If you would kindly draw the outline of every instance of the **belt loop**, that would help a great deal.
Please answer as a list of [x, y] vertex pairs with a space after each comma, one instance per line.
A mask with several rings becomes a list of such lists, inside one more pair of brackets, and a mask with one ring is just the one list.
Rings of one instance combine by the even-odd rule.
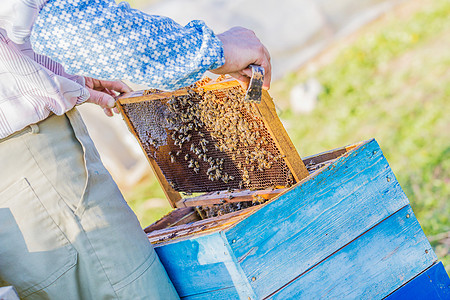
[[32, 134], [36, 134], [40, 132], [40, 130], [38, 124], [32, 124], [30, 125], [31, 131]]

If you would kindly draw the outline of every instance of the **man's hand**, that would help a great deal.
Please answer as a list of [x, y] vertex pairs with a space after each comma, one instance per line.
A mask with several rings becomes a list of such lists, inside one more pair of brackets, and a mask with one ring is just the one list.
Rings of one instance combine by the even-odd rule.
[[216, 74], [228, 74], [240, 81], [244, 86], [248, 86], [252, 74], [251, 69], [247, 67], [251, 64], [259, 65], [265, 68], [265, 74], [263, 86], [264, 89], [269, 89], [271, 78], [271, 70], [270, 55], [265, 47], [256, 36], [253, 31], [240, 27], [234, 27], [229, 30], [216, 36], [222, 41], [225, 59], [225, 64], [218, 68], [210, 71]]
[[[100, 80], [88, 77], [85, 77], [85, 85], [89, 92], [90, 96], [87, 102], [93, 103], [98, 105], [102, 107], [104, 111], [107, 116], [113, 116], [113, 112], [112, 109], [115, 105], [115, 99], [113, 98], [117, 94], [114, 92], [120, 93], [131, 92], [132, 90], [127, 85], [120, 81], [108, 81]], [[117, 109], [113, 110], [118, 113]]]

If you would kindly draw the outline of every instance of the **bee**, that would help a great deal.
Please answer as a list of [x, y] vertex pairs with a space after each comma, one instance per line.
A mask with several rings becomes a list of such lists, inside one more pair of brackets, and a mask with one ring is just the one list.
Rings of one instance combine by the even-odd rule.
[[175, 189], [176, 187], [176, 186], [173, 182], [169, 180], [168, 182], [171, 187]]

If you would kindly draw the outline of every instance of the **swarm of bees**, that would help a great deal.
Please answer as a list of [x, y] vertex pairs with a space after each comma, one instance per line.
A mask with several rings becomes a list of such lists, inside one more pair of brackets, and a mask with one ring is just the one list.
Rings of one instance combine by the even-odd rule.
[[[225, 185], [238, 179], [227, 171], [224, 164], [231, 159], [233, 166], [241, 173], [238, 183], [232, 186], [240, 189], [252, 187], [251, 174], [257, 171], [262, 172], [272, 168], [273, 164], [285, 157], [276, 151], [270, 151], [267, 146], [270, 142], [269, 138], [261, 132], [263, 125], [261, 120], [255, 117], [254, 107], [242, 100], [244, 96], [241, 89], [236, 87], [223, 91], [224, 95], [217, 96], [215, 92], [193, 88], [184, 96], [172, 96], [167, 104], [172, 117], [169, 121], [172, 132], [171, 137], [175, 146], [180, 148], [176, 151], [170, 151], [168, 154], [172, 163], [185, 162], [189, 168], [196, 174], [204, 171], [210, 181], [222, 181]], [[217, 158], [218, 152], [224, 154]], [[189, 149], [187, 154], [182, 149]]]
[[[258, 113], [254, 105], [243, 101], [245, 95], [241, 87], [231, 87], [217, 91], [205, 91], [199, 87], [209, 81], [207, 80], [189, 88], [186, 94], [163, 99], [122, 105], [124, 109], [131, 119], [146, 153], [156, 160], [168, 182], [177, 191], [188, 193], [243, 189], [262, 189], [274, 186], [291, 186], [294, 180], [284, 160], [284, 156], [279, 152]], [[247, 203], [228, 203], [199, 209], [205, 217], [216, 216], [258, 204], [263, 201], [251, 201]], [[146, 94], [159, 93], [154, 90], [149, 90]], [[161, 146], [167, 147], [160, 151]]]

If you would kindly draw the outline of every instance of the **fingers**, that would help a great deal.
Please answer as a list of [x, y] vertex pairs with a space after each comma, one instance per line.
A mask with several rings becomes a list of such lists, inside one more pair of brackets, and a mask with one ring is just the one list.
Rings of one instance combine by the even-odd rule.
[[252, 69], [250, 68], [245, 68], [247, 69], [243, 69], [243, 70], [239, 72], [243, 75], [247, 76], [247, 77], [251, 78], [253, 74], [252, 73]]
[[117, 107], [113, 107], [115, 108], [105, 108], [103, 109], [106, 116], [111, 117], [115, 114], [119, 114], [120, 113]]
[[104, 108], [103, 110], [106, 116], [111, 117], [113, 116], [113, 113], [111, 109], [109, 108]]
[[271, 60], [270, 54], [265, 46], [261, 45], [261, 53], [259, 58], [256, 63], [256, 64], [261, 66], [263, 67], [265, 72], [264, 77], [263, 85], [262, 87], [267, 90], [270, 88], [271, 76], [272, 71]]
[[131, 88], [121, 81], [106, 81], [102, 80], [101, 82], [101, 86], [104, 88], [110, 90], [108, 91], [113, 91], [121, 93], [131, 92], [132, 91]]
[[115, 105], [115, 99], [110, 95], [104, 92], [98, 91], [88, 88], [88, 90], [90, 94], [90, 96], [87, 101], [88, 102], [96, 104], [104, 108], [113, 108]]
[[265, 46], [263, 46], [264, 49], [265, 59], [261, 65], [265, 69], [265, 73], [263, 85], [263, 88], [267, 90], [270, 88], [271, 76], [272, 71], [271, 60], [270, 54]]
[[[234, 73], [230, 73], [229, 75], [238, 80], [240, 84], [244, 90], [247, 90], [248, 87], [250, 82], [250, 77], [247, 76], [238, 72], [232, 72]], [[251, 72], [250, 73], [251, 75]]]
[[[247, 69], [250, 64], [256, 64], [265, 68], [265, 75], [263, 85], [263, 89], [269, 89], [270, 85], [272, 69], [271, 66], [271, 58], [269, 53], [266, 48], [257, 37], [253, 31], [240, 27], [234, 27], [229, 30], [216, 36], [221, 40], [223, 47], [225, 60], [225, 64], [216, 69], [210, 70], [212, 73], [221, 74], [229, 74], [240, 81], [244, 83], [248, 82], [251, 75], [251, 70]], [[245, 76], [249, 78], [241, 77]]]
[[108, 93], [112, 92], [114, 95], [113, 90], [114, 92], [123, 93], [130, 92], [133, 90], [121, 81], [113, 81], [101, 80], [88, 77], [85, 77], [85, 83], [88, 88], [98, 91], [104, 91], [108, 90]]

